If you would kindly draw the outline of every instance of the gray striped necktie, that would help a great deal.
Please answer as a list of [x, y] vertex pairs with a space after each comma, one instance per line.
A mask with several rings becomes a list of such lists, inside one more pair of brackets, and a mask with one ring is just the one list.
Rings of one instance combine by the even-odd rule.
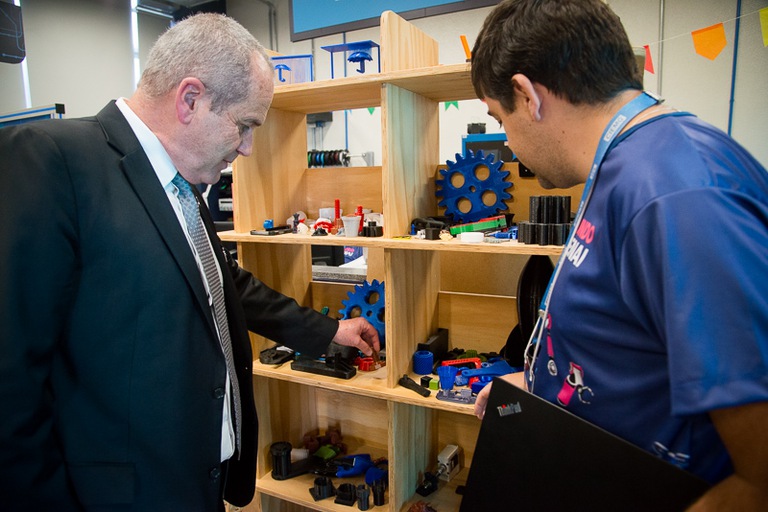
[[178, 197], [181, 204], [184, 218], [195, 249], [202, 264], [204, 273], [211, 295], [220, 341], [232, 387], [235, 410], [235, 426], [236, 448], [240, 449], [242, 411], [241, 407], [240, 394], [234, 361], [226, 313], [224, 296], [217, 269], [216, 262], [199, 213], [199, 205], [190, 185], [178, 172], [171, 182], [179, 189]]

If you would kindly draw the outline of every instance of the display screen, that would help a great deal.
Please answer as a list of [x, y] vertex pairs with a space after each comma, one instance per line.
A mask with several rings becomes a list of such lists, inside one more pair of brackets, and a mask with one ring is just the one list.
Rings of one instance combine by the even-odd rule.
[[20, 63], [26, 56], [21, 12], [21, 8], [4, 2], [0, 2], [0, 62], [11, 63]]
[[447, 13], [493, 5], [497, 4], [499, 0], [375, 0], [362, 2], [358, 0], [290, 0], [291, 41], [296, 41], [370, 27], [377, 26], [382, 12], [390, 9], [406, 19], [413, 19]]

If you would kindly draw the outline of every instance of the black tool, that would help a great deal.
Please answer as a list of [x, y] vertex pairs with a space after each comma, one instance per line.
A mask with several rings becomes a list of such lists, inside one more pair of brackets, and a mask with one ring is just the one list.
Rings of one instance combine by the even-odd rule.
[[408, 376], [404, 374], [398, 382], [402, 386], [412, 390], [425, 397], [429, 397], [431, 395], [431, 391], [421, 386]]
[[279, 365], [294, 358], [294, 351], [282, 345], [278, 345], [264, 350], [259, 353], [259, 359], [262, 364]]
[[425, 497], [437, 490], [438, 486], [438, 477], [430, 472], [424, 472], [424, 480], [421, 485], [417, 486], [416, 493]]
[[292, 445], [288, 442], [275, 442], [270, 447], [270, 452], [272, 460], [272, 477], [276, 480], [285, 480], [314, 471], [322, 462], [315, 457], [311, 457], [293, 462], [291, 460]]
[[323, 361], [304, 356], [299, 356], [296, 360], [291, 363], [291, 369], [300, 371], [345, 379], [351, 379], [356, 373], [356, 369], [345, 361], [341, 355], [337, 353], [332, 357], [328, 357]]

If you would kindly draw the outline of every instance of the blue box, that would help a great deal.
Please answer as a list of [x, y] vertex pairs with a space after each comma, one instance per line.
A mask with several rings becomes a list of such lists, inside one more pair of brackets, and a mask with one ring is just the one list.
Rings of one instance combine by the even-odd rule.
[[314, 81], [313, 57], [310, 53], [303, 55], [275, 56], [271, 58], [274, 66], [274, 81], [275, 85], [283, 85], [297, 83], [310, 82]]
[[[362, 74], [366, 73], [366, 61], [373, 61], [372, 50], [375, 48], [377, 52], [377, 72], [381, 73], [380, 46], [371, 40], [346, 43], [334, 45], [322, 46], [321, 48], [331, 53], [331, 79], [335, 78], [334, 67], [334, 54], [338, 52], [349, 52], [349, 55], [345, 57], [347, 61], [354, 63], [357, 67], [356, 72]], [[371, 69], [369, 65], [368, 72]]]

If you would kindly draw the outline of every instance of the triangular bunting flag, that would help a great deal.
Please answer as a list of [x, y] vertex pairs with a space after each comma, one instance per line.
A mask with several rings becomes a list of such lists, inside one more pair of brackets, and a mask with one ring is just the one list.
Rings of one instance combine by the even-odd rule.
[[644, 45], [645, 55], [645, 62], [644, 67], [645, 71], [649, 72], [649, 73], [653, 74], [655, 73], [651, 55], [649, 47], [649, 45]]
[[768, 47], [768, 7], [759, 10], [759, 16], [762, 34], [764, 47]]
[[711, 60], [715, 59], [725, 47], [727, 43], [723, 23], [719, 23], [708, 27], [691, 32], [695, 50], [698, 54]]
[[449, 102], [445, 102], [445, 110], [449, 110], [448, 109], [451, 105], [455, 106], [458, 111], [459, 108], [458, 101], [447, 101]]
[[373, 115], [374, 111], [375, 111], [375, 107], [368, 107], [368, 110], [371, 115]]

